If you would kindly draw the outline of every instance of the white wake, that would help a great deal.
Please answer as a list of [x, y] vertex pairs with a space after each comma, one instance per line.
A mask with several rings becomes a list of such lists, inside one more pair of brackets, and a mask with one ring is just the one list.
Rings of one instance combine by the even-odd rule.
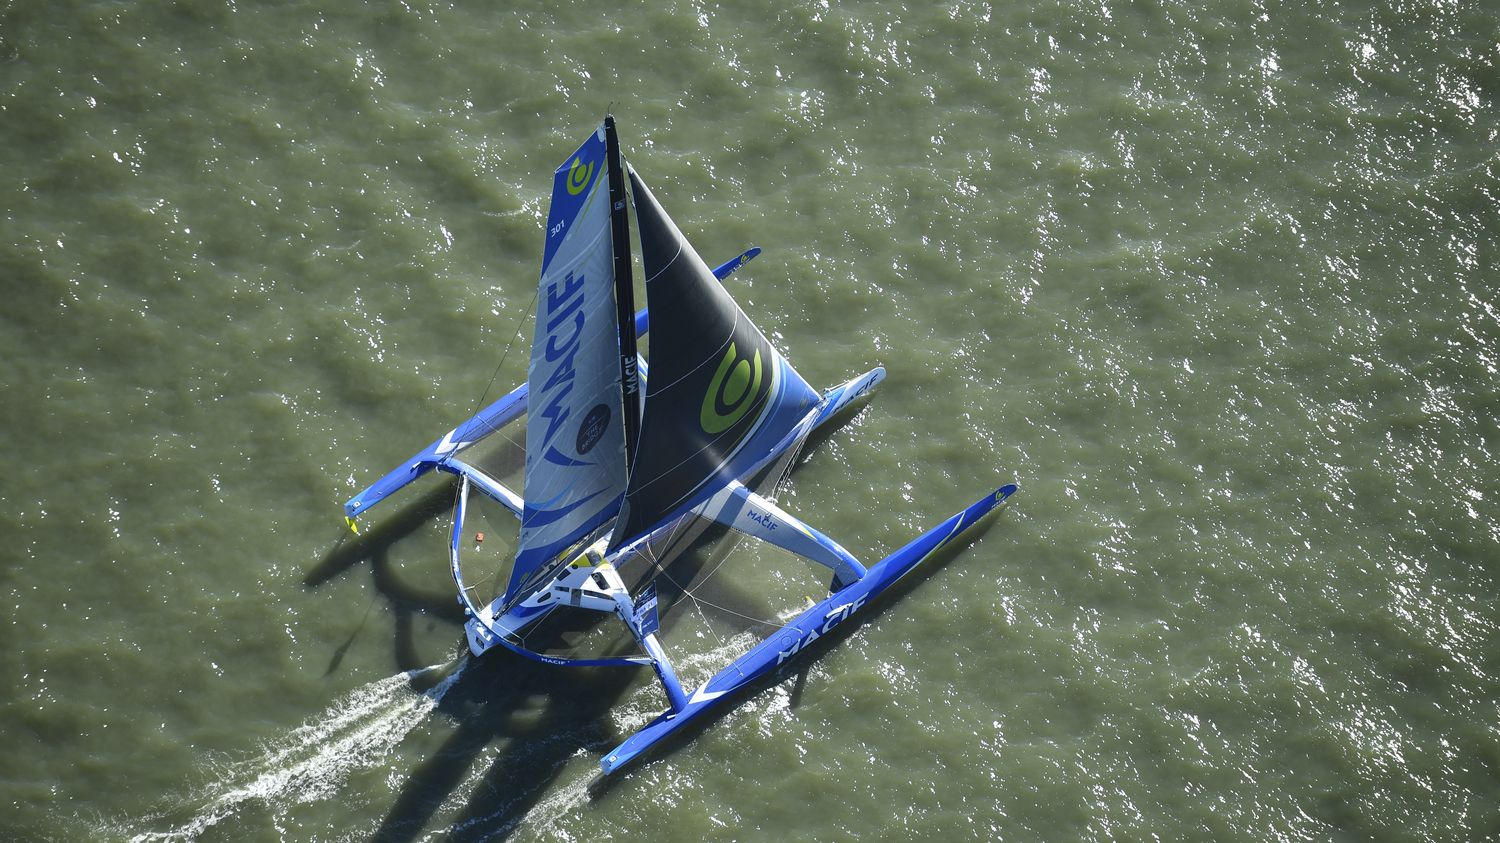
[[354, 771], [376, 766], [436, 708], [468, 664], [465, 658], [439, 683], [422, 694], [412, 691], [412, 681], [425, 674], [446, 669], [442, 664], [394, 675], [355, 690], [320, 715], [269, 745], [257, 757], [229, 765], [221, 777], [187, 802], [201, 804], [193, 818], [172, 830], [137, 832], [130, 838], [132, 842], [194, 840], [204, 832], [250, 805], [263, 804], [278, 814], [288, 805], [317, 801], [332, 796]]

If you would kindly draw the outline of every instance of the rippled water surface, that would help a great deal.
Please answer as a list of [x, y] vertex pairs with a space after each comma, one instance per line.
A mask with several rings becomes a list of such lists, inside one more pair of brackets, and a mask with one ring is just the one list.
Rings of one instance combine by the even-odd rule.
[[[1500, 447], [1500, 137], [1500, 26], [1480, 2], [706, 3], [0, 3], [0, 435], [12, 464], [0, 482], [0, 835], [8, 839], [559, 840], [1474, 840], [1500, 834], [1500, 521], [1494, 452]], [[1012, 478], [1023, 490], [981, 536], [826, 652], [608, 788], [588, 788], [602, 754], [664, 705], [648, 675], [549, 668], [502, 656], [466, 663], [443, 550], [445, 490], [424, 486], [372, 513], [364, 539], [345, 539], [340, 503], [524, 375], [524, 343], [504, 354], [532, 303], [551, 171], [612, 106], [629, 156], [710, 262], [756, 243], [767, 251], [729, 284], [743, 305], [815, 385], [884, 364], [891, 374], [870, 408], [811, 454], [781, 501], [869, 560]]]

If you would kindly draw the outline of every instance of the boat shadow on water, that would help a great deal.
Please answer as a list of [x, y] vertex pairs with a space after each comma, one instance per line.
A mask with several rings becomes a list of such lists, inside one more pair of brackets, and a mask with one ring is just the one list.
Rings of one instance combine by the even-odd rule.
[[[451, 517], [453, 487], [442, 482], [372, 524], [358, 536], [346, 534], [324, 558], [303, 576], [305, 587], [318, 588], [368, 567], [376, 595], [349, 637], [335, 648], [324, 675], [335, 673], [353, 644], [371, 630], [376, 604], [383, 600], [390, 611], [395, 667], [411, 674], [412, 691], [425, 694], [452, 679], [436, 698], [436, 708], [453, 726], [439, 749], [406, 773], [404, 784], [371, 839], [382, 841], [408, 841], [430, 832], [434, 821], [448, 826], [450, 840], [498, 839], [510, 835], [558, 786], [558, 779], [581, 752], [596, 758], [623, 739], [611, 714], [631, 689], [650, 682], [650, 673], [638, 667], [559, 668], [497, 648], [476, 659], [470, 656], [462, 639], [463, 612], [449, 592], [413, 587], [403, 580], [401, 560], [412, 551], [396, 547]], [[728, 551], [723, 528], [700, 521], [690, 541], [665, 564], [680, 582], [689, 582]], [[454, 660], [446, 670], [424, 670], [431, 658], [419, 652], [416, 627], [423, 620], [452, 624], [456, 635]], [[764, 612], [751, 595], [716, 592], [715, 600], [733, 604], [741, 613]], [[467, 791], [465, 804], [455, 812], [451, 805], [459, 791]], [[663, 604], [673, 603], [679, 595], [664, 587]], [[607, 620], [606, 616], [587, 614], [587, 626]]]
[[[422, 837], [460, 789], [469, 789], [467, 804], [454, 815], [443, 817], [453, 839], [491, 839], [511, 831], [548, 792], [569, 761], [581, 750], [599, 750], [615, 737], [608, 713], [637, 678], [631, 669], [562, 670], [498, 649], [477, 660], [469, 656], [462, 638], [463, 613], [449, 589], [415, 588], [403, 580], [398, 545], [452, 517], [453, 486], [440, 482], [354, 536], [346, 533], [318, 564], [303, 576], [304, 587], [317, 588], [367, 567], [376, 595], [353, 631], [332, 653], [325, 675], [336, 672], [355, 641], [370, 633], [375, 606], [382, 600], [390, 612], [393, 659], [398, 670], [410, 673], [413, 692], [429, 693], [450, 677], [454, 679], [436, 698], [436, 710], [453, 726], [438, 750], [405, 774], [405, 782], [371, 838], [383, 841], [406, 841]], [[420, 654], [415, 627], [423, 620], [453, 625], [456, 655], [447, 670], [422, 670], [432, 660]], [[490, 764], [474, 785], [476, 765]]]
[[[455, 726], [440, 748], [408, 772], [405, 782], [371, 839], [378, 841], [410, 841], [426, 835], [440, 812], [450, 840], [492, 840], [510, 835], [557, 786], [561, 776], [580, 752], [601, 753], [617, 737], [609, 712], [637, 681], [636, 671], [626, 668], [558, 669], [501, 650], [467, 662], [462, 675], [442, 697], [437, 707]], [[463, 806], [452, 813], [448, 806], [458, 792], [467, 791]], [[475, 779], [476, 767], [488, 765]]]
[[[368, 566], [376, 595], [356, 627], [330, 656], [327, 675], [337, 671], [350, 648], [370, 627], [376, 604], [383, 600], [392, 615], [393, 658], [398, 669], [412, 673], [412, 691], [427, 694], [452, 677], [436, 697], [436, 707], [453, 727], [439, 748], [405, 774], [405, 781], [371, 838], [382, 842], [420, 839], [438, 824], [455, 840], [499, 839], [510, 835], [558, 790], [569, 791], [568, 799], [604, 800], [624, 776], [592, 775], [575, 794], [561, 778], [582, 753], [595, 761], [622, 740], [613, 712], [638, 686], [651, 683], [649, 671], [631, 667], [558, 668], [498, 648], [472, 659], [462, 639], [463, 612], [450, 591], [435, 583], [417, 588], [404, 581], [402, 561], [412, 550], [396, 546], [439, 528], [451, 517], [454, 485], [441, 481], [369, 525], [359, 536], [347, 534], [302, 579], [307, 588], [319, 588]], [[688, 726], [642, 759], [643, 764], [658, 761], [676, 752], [704, 730], [772, 686], [791, 681], [791, 706], [797, 708], [812, 664], [943, 566], [994, 522], [987, 516], [928, 558], [920, 567], [884, 592], [856, 623], [842, 624], [801, 650], [789, 665], [734, 693], [735, 701]], [[734, 549], [739, 537], [716, 524], [700, 521], [670, 555], [658, 561], [673, 574], [662, 579], [663, 628], [672, 627], [670, 606], [683, 597], [674, 583], [703, 589], [699, 574], [716, 568]], [[771, 616], [754, 592], [719, 582], [704, 604], [732, 609], [714, 623], [731, 635], [739, 619]], [[457, 635], [454, 664], [447, 670], [422, 670], [432, 660], [420, 654], [415, 626], [422, 621], [452, 624]], [[790, 461], [797, 466], [813, 460], [829, 433], [821, 431]], [[828, 432], [853, 420], [860, 407], [841, 414]], [[452, 807], [462, 792], [463, 806]]]

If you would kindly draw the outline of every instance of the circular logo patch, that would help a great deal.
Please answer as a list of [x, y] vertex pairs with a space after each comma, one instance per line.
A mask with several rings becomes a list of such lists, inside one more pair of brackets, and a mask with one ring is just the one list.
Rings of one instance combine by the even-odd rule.
[[607, 405], [599, 404], [590, 409], [579, 426], [576, 442], [576, 453], [581, 456], [593, 449], [607, 429], [610, 421], [611, 414]]

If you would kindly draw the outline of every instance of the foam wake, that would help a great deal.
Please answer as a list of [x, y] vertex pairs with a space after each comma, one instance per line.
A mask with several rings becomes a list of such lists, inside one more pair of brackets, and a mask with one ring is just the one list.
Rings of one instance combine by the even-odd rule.
[[450, 665], [438, 665], [394, 675], [354, 690], [323, 713], [264, 748], [259, 756], [230, 764], [216, 781], [185, 802], [195, 815], [170, 830], [139, 831], [129, 838], [133, 841], [193, 840], [214, 826], [253, 806], [278, 815], [291, 805], [330, 798], [354, 771], [376, 766], [435, 709], [468, 665], [465, 657], [437, 684], [421, 694], [412, 689], [413, 681], [431, 672], [447, 670]]

